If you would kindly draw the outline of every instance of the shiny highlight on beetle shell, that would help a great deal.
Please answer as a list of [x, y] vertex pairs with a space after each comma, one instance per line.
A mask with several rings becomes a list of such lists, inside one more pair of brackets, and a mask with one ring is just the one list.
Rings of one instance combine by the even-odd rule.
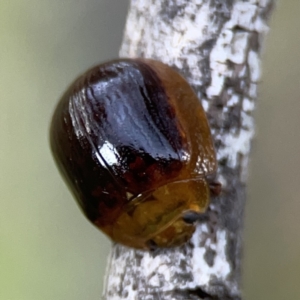
[[85, 73], [72, 84], [57, 105], [51, 124], [50, 139], [53, 155], [62, 174], [87, 218], [115, 241], [133, 247], [143, 249], [152, 249], [156, 247], [170, 247], [180, 245], [190, 238], [195, 229], [195, 223], [199, 214], [204, 212], [209, 204], [210, 188], [207, 177], [215, 174], [217, 166], [214, 149], [207, 120], [203, 108], [192, 89], [181, 75], [163, 63], [147, 59], [119, 59], [95, 67]]

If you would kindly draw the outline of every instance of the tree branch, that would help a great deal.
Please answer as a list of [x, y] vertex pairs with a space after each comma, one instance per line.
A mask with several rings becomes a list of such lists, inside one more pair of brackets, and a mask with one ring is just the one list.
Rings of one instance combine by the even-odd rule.
[[243, 215], [245, 200], [245, 187], [250, 146], [254, 132], [253, 111], [257, 94], [257, 86], [260, 76], [260, 52], [264, 36], [268, 29], [266, 23], [274, 4], [273, 0], [251, 0], [247, 1], [217, 0], [158, 0], [154, 1], [132, 0], [128, 16], [123, 42], [120, 53], [120, 57], [143, 57], [157, 59], [175, 68], [191, 83], [203, 105], [210, 123], [219, 162], [218, 179], [222, 184], [223, 190], [221, 196], [212, 199], [211, 204], [201, 220], [191, 241], [185, 245], [177, 248], [160, 250], [154, 254], [148, 252], [131, 249], [117, 244], [113, 246], [108, 266], [104, 298], [108, 300], [119, 299], [166, 300], [177, 299], [241, 299], [241, 262]]

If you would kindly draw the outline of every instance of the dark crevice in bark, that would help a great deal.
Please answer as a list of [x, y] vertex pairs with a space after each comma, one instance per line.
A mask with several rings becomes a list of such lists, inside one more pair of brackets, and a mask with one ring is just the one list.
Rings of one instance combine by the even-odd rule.
[[175, 290], [173, 296], [176, 296], [176, 299], [181, 300], [233, 300], [241, 300], [241, 297], [236, 295], [230, 294], [230, 291], [227, 291], [225, 286], [220, 285], [216, 285], [215, 292], [213, 293], [208, 293], [199, 287], [194, 289], [179, 290]]

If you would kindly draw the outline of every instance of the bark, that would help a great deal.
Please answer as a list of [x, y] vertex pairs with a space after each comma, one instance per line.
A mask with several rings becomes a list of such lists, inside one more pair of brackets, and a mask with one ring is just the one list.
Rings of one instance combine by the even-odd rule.
[[195, 90], [207, 114], [215, 144], [219, 164], [218, 179], [222, 184], [224, 192], [218, 197], [213, 198], [207, 212], [199, 223], [196, 231], [190, 242], [178, 248], [160, 250], [156, 253], [131, 249], [117, 244], [113, 246], [108, 264], [104, 295], [105, 300], [134, 299], [148, 300], [229, 299], [241, 299], [241, 261], [243, 218], [248, 159], [254, 130], [253, 112], [257, 95], [257, 87], [260, 77], [260, 54], [263, 40], [268, 28], [266, 23], [271, 13], [274, 1], [264, 0], [235, 1], [231, 0], [132, 0], [128, 15], [123, 42], [120, 53], [120, 57], [144, 57], [157, 59], [175, 68], [188, 80]]

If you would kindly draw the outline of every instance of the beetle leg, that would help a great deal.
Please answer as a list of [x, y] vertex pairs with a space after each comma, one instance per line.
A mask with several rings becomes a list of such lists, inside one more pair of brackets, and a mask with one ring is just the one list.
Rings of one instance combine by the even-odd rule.
[[158, 249], [158, 247], [155, 241], [151, 239], [147, 241], [146, 244], [149, 250], [149, 251], [154, 252]]
[[213, 196], [217, 196], [221, 193], [222, 187], [221, 183], [217, 182], [209, 182], [209, 186], [211, 195]]

